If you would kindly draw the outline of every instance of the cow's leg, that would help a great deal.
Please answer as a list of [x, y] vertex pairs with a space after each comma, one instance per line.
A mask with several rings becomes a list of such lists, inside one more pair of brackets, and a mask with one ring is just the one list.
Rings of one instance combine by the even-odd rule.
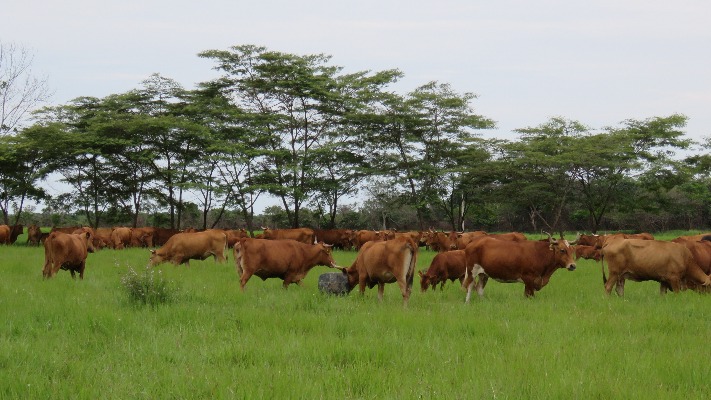
[[[379, 302], [382, 302], [383, 300], [384, 289], [385, 285], [383, 282], [379, 282], [378, 285], [378, 298]], [[402, 289], [404, 294], [406, 291], [406, 286], [404, 289], [401, 284], [401, 291]], [[398, 282], [399, 284], [401, 283], [399, 282]], [[405, 296], [405, 294], [402, 295]]]
[[359, 275], [359, 290], [362, 296], [364, 295], [366, 287], [366, 277], [361, 275], [360, 277]]
[[85, 269], [85, 261], [83, 261], [80, 266], [79, 272], [80, 280], [83, 280], [83, 277]]
[[610, 295], [613, 288], [618, 282], [618, 277], [615, 273], [610, 273], [610, 275], [604, 285], [605, 290], [608, 296], [609, 295]]
[[668, 289], [672, 289], [671, 288], [667, 282], [661, 281], [660, 284], [660, 295], [663, 295], [667, 293]]
[[[408, 290], [407, 284], [404, 282], [398, 281], [398, 286], [399, 284], [402, 293], [403, 299], [403, 307], [407, 307], [408, 305], [410, 294], [410, 290]], [[384, 288], [384, 284], [382, 284], [383, 286]]]
[[252, 272], [244, 270], [240, 278], [240, 287], [241, 291], [244, 291], [245, 290], [245, 286], [247, 282], [251, 277], [252, 276]]
[[616, 286], [616, 292], [618, 296], [623, 297], [624, 295], [625, 278], [624, 277], [620, 277], [617, 281]]
[[535, 282], [527, 281], [525, 281], [524, 284], [525, 286], [524, 293], [527, 298], [532, 297], [534, 297], [535, 291]]
[[477, 292], [480, 298], [484, 296], [484, 289], [487, 283], [489, 278], [488, 275], [484, 274], [479, 274], [478, 277], [477, 288]]
[[71, 274], [72, 279], [76, 279], [75, 272], [75, 270], [71, 268], [69, 270]]

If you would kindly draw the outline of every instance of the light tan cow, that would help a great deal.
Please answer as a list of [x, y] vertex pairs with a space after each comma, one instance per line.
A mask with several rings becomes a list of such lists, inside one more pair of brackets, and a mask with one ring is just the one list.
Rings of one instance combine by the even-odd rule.
[[166, 262], [171, 262], [176, 265], [185, 264], [189, 266], [189, 260], [193, 259], [204, 260], [212, 255], [218, 263], [226, 262], [225, 252], [227, 247], [226, 235], [220, 230], [207, 230], [202, 232], [180, 233], [171, 236], [163, 246], [156, 250], [151, 250], [149, 265], [154, 266]]
[[78, 272], [81, 280], [83, 279], [85, 268], [87, 253], [94, 252], [93, 243], [93, 234], [89, 231], [77, 234], [69, 234], [61, 232], [53, 232], [44, 240], [45, 256], [45, 261], [43, 269], [43, 278], [51, 278], [61, 269], [70, 271], [72, 278], [75, 278], [75, 273]]

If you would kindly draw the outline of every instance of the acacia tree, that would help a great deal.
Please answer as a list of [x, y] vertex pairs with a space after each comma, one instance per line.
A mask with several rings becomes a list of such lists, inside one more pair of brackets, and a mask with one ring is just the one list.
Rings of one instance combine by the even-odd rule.
[[418, 88], [404, 97], [392, 94], [382, 101], [379, 116], [371, 126], [371, 141], [374, 146], [372, 161], [379, 173], [389, 178], [406, 203], [417, 210], [420, 229], [424, 229], [427, 209], [429, 205], [438, 203], [441, 197], [448, 197], [455, 188], [451, 185], [446, 185], [445, 175], [449, 174], [449, 178], [457, 181], [461, 180], [458, 160], [462, 154], [462, 144], [475, 136], [473, 130], [494, 127], [494, 122], [475, 113], [470, 103], [476, 96], [470, 93], [458, 94], [449, 85], [431, 82]]
[[270, 51], [263, 47], [246, 45], [232, 47], [227, 51], [212, 50], [201, 53], [201, 57], [212, 59], [217, 62], [216, 68], [224, 73], [220, 83], [234, 105], [248, 114], [255, 123], [253, 132], [264, 145], [258, 168], [268, 192], [280, 199], [292, 227], [300, 226], [302, 208], [320, 187], [318, 149], [331, 141], [334, 128], [342, 123], [343, 111], [339, 106], [347, 103], [349, 91], [340, 86], [338, 80], [341, 67], [329, 65], [330, 57], [322, 54], [302, 56]]
[[[19, 222], [26, 199], [41, 200], [48, 196], [46, 192], [38, 183], [47, 175], [46, 164], [46, 159], [39, 144], [35, 139], [34, 131], [24, 130], [18, 134], [4, 137], [0, 137], [0, 184], [0, 211], [2, 215], [4, 224], [13, 225]], [[14, 208], [16, 211], [14, 220], [10, 221], [10, 215]]]

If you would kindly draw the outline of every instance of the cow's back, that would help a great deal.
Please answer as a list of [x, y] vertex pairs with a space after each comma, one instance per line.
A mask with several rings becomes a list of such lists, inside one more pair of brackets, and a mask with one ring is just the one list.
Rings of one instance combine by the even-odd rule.
[[643, 280], [651, 280], [666, 279], [683, 276], [690, 260], [694, 260], [691, 253], [684, 245], [665, 241], [637, 239], [619, 239], [611, 242], [602, 248], [602, 253], [610, 271], [628, 275], [630, 279]]

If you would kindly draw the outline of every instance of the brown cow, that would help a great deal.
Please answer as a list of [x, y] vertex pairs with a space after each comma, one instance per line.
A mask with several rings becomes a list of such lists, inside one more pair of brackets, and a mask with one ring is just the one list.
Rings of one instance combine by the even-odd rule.
[[135, 227], [137, 228], [131, 228], [130, 246], [135, 247], [154, 247], [154, 242], [155, 228], [151, 227]]
[[24, 226], [20, 224], [11, 226], [5, 225], [0, 225], [0, 244], [5, 244], [10, 245], [15, 243], [18, 237], [18, 236], [22, 234], [24, 230]]
[[602, 256], [599, 249], [594, 246], [584, 245], [574, 245], [575, 253], [575, 259], [577, 260], [581, 258], [588, 259], [592, 259], [596, 261], [600, 261]]
[[240, 287], [243, 291], [248, 280], [254, 275], [264, 280], [271, 278], [279, 278], [283, 280], [283, 286], [285, 290], [291, 282], [302, 285], [302, 281], [310, 270], [317, 265], [335, 267], [337, 263], [332, 259], [331, 246], [323, 243], [307, 244], [290, 239], [280, 240], [242, 238], [235, 245], [233, 250], [237, 272], [240, 279]]
[[379, 241], [383, 240], [383, 234], [379, 231], [364, 230], [360, 230], [355, 232], [354, 239], [354, 245], [356, 250], [360, 250], [365, 243], [372, 241]]
[[154, 266], [164, 262], [171, 262], [176, 265], [185, 264], [189, 266], [189, 260], [194, 259], [203, 260], [211, 256], [215, 257], [215, 261], [221, 263], [226, 261], [225, 250], [227, 246], [226, 236], [221, 230], [207, 230], [201, 232], [179, 233], [173, 236], [162, 246], [156, 250], [151, 250], [151, 254], [149, 262], [149, 266]]
[[123, 249], [126, 247], [131, 245], [131, 228], [125, 227], [117, 227], [112, 230], [111, 235], [111, 247], [115, 249]]
[[618, 239], [608, 240], [602, 249], [603, 259], [608, 261], [609, 278], [605, 276], [604, 261], [602, 265], [603, 279], [606, 293], [610, 294], [614, 286], [619, 296], [623, 296], [625, 280], [643, 281], [652, 280], [660, 283], [660, 294], [666, 293], [668, 289], [676, 292], [688, 285], [695, 286], [709, 287], [711, 280], [698, 265], [689, 249], [683, 244], [654, 240], [616, 238]]
[[289, 239], [298, 241], [307, 244], [314, 244], [314, 232], [312, 229], [308, 228], [280, 229], [273, 229], [262, 227], [263, 231], [263, 238], [270, 240], [280, 240]]
[[236, 242], [238, 242], [242, 238], [246, 238], [250, 236], [248, 234], [245, 228], [234, 230], [231, 229], [227, 230], [223, 230], [226, 235], [228, 248], [233, 248]]
[[42, 239], [42, 233], [41, 229], [38, 225], [34, 224], [31, 224], [28, 228], [28, 232], [27, 245], [39, 246], [40, 243]]
[[453, 281], [458, 279], [462, 283], [465, 271], [466, 259], [464, 250], [454, 250], [437, 254], [433, 259], [429, 267], [426, 271], [418, 271], [421, 281], [421, 289], [424, 293], [430, 285], [433, 291], [439, 282], [441, 291], [447, 280]]
[[442, 252], [448, 251], [456, 249], [457, 232], [452, 231], [448, 233], [441, 231], [439, 232], [431, 230], [425, 234], [427, 247], [435, 251]]
[[489, 234], [484, 231], [474, 231], [472, 232], [466, 232], [458, 233], [456, 241], [456, 247], [460, 250], [464, 250], [469, 243], [473, 240], [479, 237], [486, 236]]
[[654, 240], [653, 234], [645, 233], [633, 234], [617, 233], [613, 233], [615, 234], [601, 235], [597, 236], [594, 246], [599, 249], [600, 249], [604, 246], [606, 242], [619, 239], [629, 239], [650, 240]]
[[325, 230], [314, 230], [316, 241], [331, 245], [335, 248], [346, 250], [350, 250], [353, 245], [352, 240], [354, 235], [352, 230], [344, 229], [329, 229]]
[[573, 249], [565, 239], [554, 240], [550, 235], [547, 241], [506, 241], [487, 237], [479, 239], [469, 244], [465, 250], [466, 256], [466, 268], [463, 286], [467, 288], [466, 303], [470, 300], [472, 290], [475, 284], [475, 277], [479, 278], [476, 283], [478, 295], [483, 297], [483, 291], [489, 277], [503, 283], [523, 282], [525, 286], [524, 294], [528, 297], [532, 297], [536, 291], [541, 290], [549, 281], [553, 273], [560, 268], [565, 268], [572, 272], [576, 267], [573, 257]]
[[161, 246], [165, 245], [170, 238], [174, 235], [181, 232], [180, 230], [171, 228], [164, 228], [154, 227], [154, 231], [153, 244], [155, 246]]
[[703, 234], [684, 236], [680, 236], [676, 238], [671, 240], [672, 242], [677, 243], [681, 243], [684, 241], [700, 241], [704, 239], [707, 236], [711, 235], [711, 233], [701, 233]]
[[357, 283], [362, 296], [365, 291], [366, 285], [371, 288], [378, 284], [378, 299], [382, 302], [385, 283], [395, 282], [399, 285], [403, 298], [403, 305], [407, 306], [411, 292], [418, 250], [417, 244], [408, 237], [399, 237], [388, 241], [372, 241], [364, 243], [350, 268], [339, 267], [348, 278], [348, 287], [349, 291], [353, 289]]
[[87, 232], [91, 233], [92, 237], [92, 244], [94, 248], [94, 250], [98, 250], [103, 248], [106, 246], [104, 242], [99, 238], [97, 236], [94, 229], [90, 227], [86, 226], [88, 227], [82, 227], [77, 229], [70, 233], [75, 234], [82, 234]]
[[43, 269], [43, 278], [51, 278], [61, 269], [70, 271], [73, 279], [75, 279], [75, 272], [79, 273], [80, 279], [83, 279], [85, 268], [87, 254], [94, 251], [92, 233], [87, 231], [79, 234], [69, 234], [61, 232], [52, 232], [44, 242], [45, 254], [45, 263]]

